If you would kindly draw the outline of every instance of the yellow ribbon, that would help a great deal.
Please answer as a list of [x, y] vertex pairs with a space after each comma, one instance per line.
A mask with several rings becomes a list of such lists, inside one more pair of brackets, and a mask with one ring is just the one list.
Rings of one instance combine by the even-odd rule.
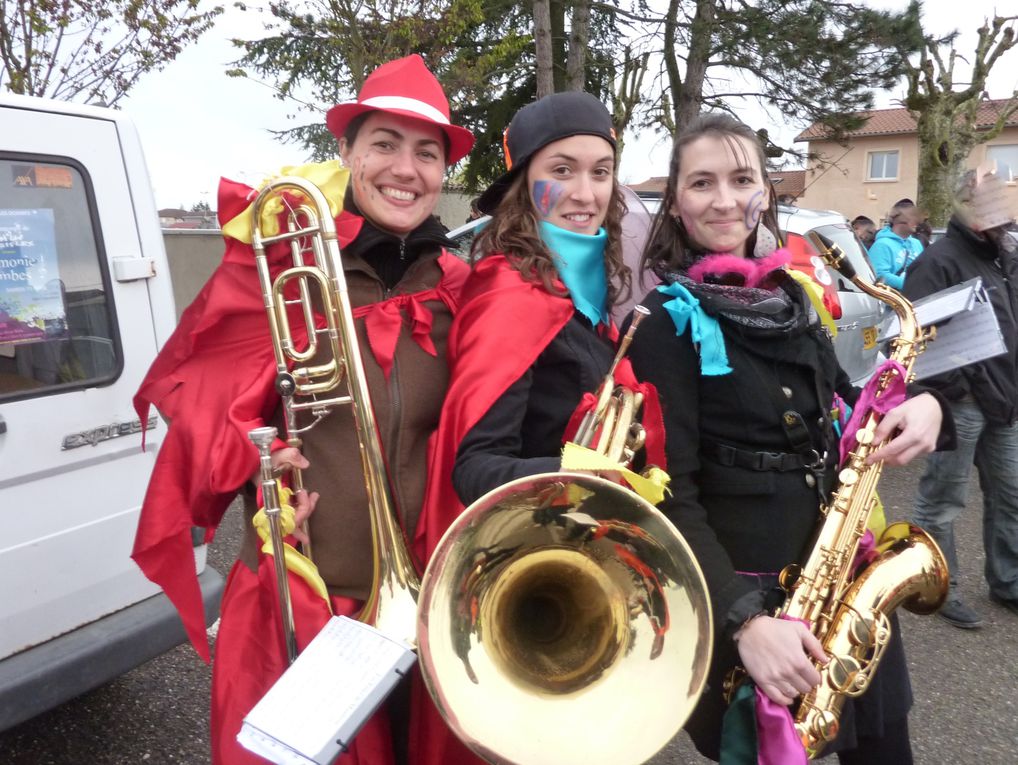
[[[283, 544], [285, 565], [288, 570], [305, 580], [308, 586], [325, 601], [331, 611], [331, 603], [326, 586], [314, 563], [285, 541]], [[277, 482], [281, 505], [280, 518], [280, 526], [284, 537], [290, 535], [295, 529], [295, 510], [290, 501], [293, 493], [291, 489], [283, 486]], [[268, 519], [263, 508], [259, 508], [253, 519], [253, 525], [262, 543], [261, 551], [267, 555], [273, 555], [273, 551]]]
[[876, 539], [880, 539], [886, 528], [889, 528], [887, 524], [884, 508], [881, 500], [878, 494], [874, 494], [875, 505], [871, 513], [866, 527], [871, 530]]
[[657, 505], [665, 498], [669, 477], [665, 471], [657, 467], [651, 467], [642, 475], [631, 470], [588, 448], [580, 446], [572, 442], [567, 442], [563, 448], [561, 465], [563, 470], [602, 471], [618, 472], [637, 494], [652, 504]]
[[833, 339], [838, 333], [833, 317], [824, 305], [823, 298], [823, 287], [807, 274], [789, 267], [787, 271], [791, 277], [797, 281], [803, 289], [816, 310], [822, 323], [829, 331]]
[[[330, 210], [334, 218], [341, 212], [350, 173], [349, 169], [341, 166], [337, 159], [321, 163], [312, 163], [299, 166], [288, 166], [281, 168], [279, 174], [265, 179], [257, 188], [258, 191], [271, 181], [283, 176], [296, 176], [312, 182], [323, 192], [329, 203]], [[251, 220], [254, 195], [251, 195], [252, 202], [239, 214], [222, 226], [223, 235], [247, 244], [251, 244]], [[261, 230], [264, 236], [273, 236], [279, 233], [279, 216], [284, 210], [282, 198], [277, 194], [263, 206], [261, 217]]]

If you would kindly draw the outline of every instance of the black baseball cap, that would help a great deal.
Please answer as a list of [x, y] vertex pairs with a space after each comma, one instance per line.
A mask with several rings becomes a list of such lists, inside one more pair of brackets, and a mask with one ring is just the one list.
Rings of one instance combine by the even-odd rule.
[[579, 91], [567, 91], [546, 96], [520, 109], [513, 118], [504, 134], [504, 146], [507, 171], [487, 188], [478, 201], [478, 209], [492, 215], [514, 179], [523, 171], [531, 157], [543, 147], [558, 140], [576, 135], [592, 135], [604, 138], [616, 149], [616, 139], [610, 114], [605, 106], [593, 95]]

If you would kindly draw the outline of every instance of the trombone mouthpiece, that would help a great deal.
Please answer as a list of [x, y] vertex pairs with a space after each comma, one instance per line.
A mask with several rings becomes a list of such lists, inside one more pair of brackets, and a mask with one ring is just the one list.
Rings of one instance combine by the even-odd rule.
[[276, 438], [277, 434], [277, 428], [268, 426], [253, 429], [248, 432], [248, 437], [259, 450], [268, 449]]

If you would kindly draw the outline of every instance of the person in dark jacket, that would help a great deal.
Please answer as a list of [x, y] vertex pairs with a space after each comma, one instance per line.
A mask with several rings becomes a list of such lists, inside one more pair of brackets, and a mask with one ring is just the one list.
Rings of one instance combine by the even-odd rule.
[[[753, 131], [730, 116], [703, 115], [688, 126], [675, 142], [666, 189], [643, 262], [665, 283], [643, 300], [651, 312], [636, 334], [629, 353], [635, 375], [658, 388], [664, 418], [667, 462], [672, 496], [660, 506], [689, 543], [705, 573], [715, 623], [715, 647], [707, 687], [686, 727], [699, 751], [714, 760], [722, 756], [723, 680], [733, 667], [740, 664], [769, 702], [781, 710], [820, 681], [815, 664], [827, 661], [819, 641], [804, 624], [771, 616], [784, 599], [776, 583], [778, 571], [805, 559], [839, 461], [832, 401], [856, 402], [858, 394], [838, 365], [832, 345], [805, 290], [781, 267], [790, 257], [777, 247], [775, 208], [766, 177], [764, 153]], [[911, 695], [900, 637], [894, 637], [869, 692], [842, 712], [840, 737], [831, 746], [844, 762], [911, 763], [907, 718]], [[874, 440], [891, 439], [872, 456], [895, 466], [936, 447], [942, 410], [935, 396], [919, 394], [886, 413]], [[793, 734], [784, 762], [805, 762], [803, 747]]]
[[1018, 259], [1015, 252], [1015, 240], [1007, 232], [1013, 220], [1007, 207], [1004, 184], [994, 175], [978, 179], [972, 170], [962, 179], [959, 210], [950, 220], [945, 236], [934, 243], [908, 270], [903, 293], [914, 300], [976, 277], [981, 278], [995, 313], [1008, 352], [923, 381], [938, 390], [949, 400], [958, 432], [958, 448], [952, 452], [930, 454], [917, 491], [914, 520], [933, 535], [947, 557], [951, 573], [951, 595], [939, 614], [954, 626], [971, 629], [981, 626], [981, 615], [958, 597], [959, 567], [952, 524], [965, 507], [972, 464], [976, 466], [984, 498], [983, 540], [986, 559], [984, 571], [991, 599], [1018, 613]]
[[[558, 470], [564, 432], [583, 395], [597, 389], [614, 356], [614, 330], [609, 313], [619, 289], [615, 280], [629, 275], [622, 262], [621, 221], [625, 208], [615, 175], [615, 141], [609, 112], [595, 97], [578, 91], [549, 95], [519, 110], [506, 130], [507, 172], [482, 194], [478, 207], [493, 217], [472, 245], [476, 264], [464, 291], [464, 305], [450, 339], [451, 384], [437, 440], [446, 450], [443, 461], [431, 471], [443, 483], [449, 470], [459, 508], [469, 504], [492, 489], [518, 477]], [[469, 385], [469, 396], [456, 392]]]

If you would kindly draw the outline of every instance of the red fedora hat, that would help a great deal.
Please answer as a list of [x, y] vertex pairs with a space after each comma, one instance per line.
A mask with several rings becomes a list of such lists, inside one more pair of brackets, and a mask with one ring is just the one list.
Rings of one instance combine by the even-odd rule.
[[437, 125], [444, 131], [449, 141], [448, 165], [452, 165], [467, 155], [474, 144], [474, 136], [469, 130], [451, 124], [448, 100], [439, 82], [428, 69], [420, 55], [414, 54], [384, 64], [373, 71], [365, 81], [355, 102], [336, 105], [327, 112], [326, 123], [329, 130], [337, 139], [341, 139], [350, 121], [361, 114], [370, 111], [380, 111], [412, 118]]

